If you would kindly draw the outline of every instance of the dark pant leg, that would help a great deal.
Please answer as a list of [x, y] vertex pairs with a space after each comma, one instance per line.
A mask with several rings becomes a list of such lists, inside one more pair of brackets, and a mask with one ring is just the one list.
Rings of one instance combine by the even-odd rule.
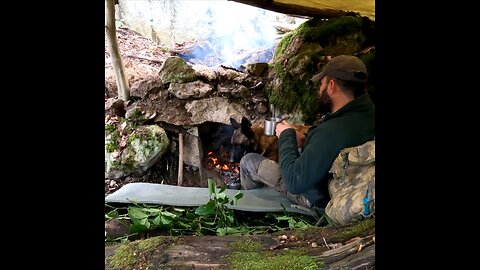
[[240, 175], [241, 185], [243, 189], [252, 189], [257, 188], [263, 186], [263, 183], [259, 179], [258, 174], [257, 174], [259, 166], [262, 161], [266, 159], [263, 155], [255, 153], [248, 153], [241, 159], [240, 164]]
[[278, 191], [286, 195], [289, 199], [298, 204], [310, 208], [311, 206], [310, 202], [301, 194], [296, 195], [289, 193], [283, 183], [280, 172], [281, 171], [278, 163], [272, 160], [266, 158], [260, 154], [254, 153], [249, 153], [242, 158], [240, 162], [240, 173], [241, 185], [243, 189], [254, 189], [266, 185], [274, 188]]

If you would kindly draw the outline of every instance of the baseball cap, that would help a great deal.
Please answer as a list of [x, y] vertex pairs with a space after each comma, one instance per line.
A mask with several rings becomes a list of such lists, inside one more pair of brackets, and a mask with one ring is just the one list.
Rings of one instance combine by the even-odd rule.
[[311, 81], [315, 82], [319, 82], [323, 77], [327, 76], [343, 80], [364, 83], [367, 81], [367, 70], [365, 65], [362, 60], [355, 56], [349, 55], [340, 55], [330, 60], [326, 65], [323, 71], [317, 74], [312, 77]]

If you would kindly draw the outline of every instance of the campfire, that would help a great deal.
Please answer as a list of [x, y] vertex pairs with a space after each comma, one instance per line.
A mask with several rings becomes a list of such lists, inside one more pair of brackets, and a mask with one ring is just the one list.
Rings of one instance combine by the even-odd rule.
[[207, 169], [211, 171], [215, 175], [225, 184], [226, 184], [231, 180], [235, 179], [239, 179], [239, 163], [237, 162], [235, 163], [229, 162], [229, 152], [227, 148], [222, 146], [216, 151], [209, 151], [207, 158]]

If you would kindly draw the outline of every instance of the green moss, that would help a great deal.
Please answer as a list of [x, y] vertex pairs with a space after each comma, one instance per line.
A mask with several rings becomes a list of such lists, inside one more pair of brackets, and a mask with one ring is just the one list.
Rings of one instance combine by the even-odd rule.
[[105, 145], [107, 152], [111, 153], [114, 152], [117, 148], [118, 150], [118, 141], [113, 139], [111, 140]]
[[181, 58], [177, 56], [167, 57], [159, 73], [159, 77], [163, 83], [183, 83], [195, 81], [197, 78], [195, 71]]
[[339, 234], [339, 236], [343, 239], [350, 239], [354, 237], [361, 236], [362, 236], [367, 232], [375, 228], [375, 219], [371, 218], [369, 218], [361, 221], [355, 224], [354, 224], [346, 230]]
[[115, 250], [115, 254], [112, 257], [108, 259], [109, 263], [109, 267], [106, 269], [132, 269], [135, 265], [137, 258], [135, 254], [135, 248], [128, 243], [120, 246]]
[[[268, 96], [270, 104], [273, 104], [282, 111], [289, 111], [300, 110], [305, 117], [301, 120], [307, 123], [311, 123], [314, 119], [317, 101], [316, 103], [317, 90], [316, 85], [308, 83], [308, 80], [312, 77], [314, 73], [308, 70], [314, 70], [313, 64], [319, 56], [316, 50], [305, 47], [303, 51], [299, 53], [289, 61], [286, 68], [281, 61], [277, 61], [274, 66], [277, 77], [282, 81], [282, 85], [275, 91], [270, 87], [265, 90]], [[293, 69], [298, 65], [300, 65], [300, 61], [303, 61], [302, 65], [306, 67], [302, 73], [298, 76], [294, 76], [288, 71]], [[308, 63], [304, 63], [305, 59], [307, 59]], [[314, 62], [310, 60], [314, 58]]]
[[124, 159], [120, 165], [119, 163], [119, 167], [118, 169], [127, 173], [130, 173], [134, 171], [135, 169], [135, 162], [134, 157], [135, 156], [131, 155]]
[[155, 138], [156, 134], [153, 130], [145, 128], [143, 129], [137, 129], [131, 133], [131, 134], [127, 140], [128, 144], [131, 145], [133, 141], [138, 140], [146, 152], [147, 157], [150, 153], [157, 146], [156, 141], [155, 141], [150, 138]]
[[138, 248], [143, 251], [148, 252], [161, 244], [165, 242], [166, 238], [156, 237], [152, 237], [154, 238], [149, 238], [138, 242]]
[[135, 107], [137, 108], [132, 109], [132, 111], [128, 117], [127, 126], [131, 126], [129, 127], [133, 129], [135, 128], [140, 124], [145, 121], [145, 119], [144, 112], [139, 107]]
[[228, 245], [231, 249], [235, 251], [246, 252], [255, 252], [260, 251], [262, 250], [262, 246], [261, 243], [257, 242], [254, 241], [250, 239], [245, 239], [247, 240], [233, 242], [228, 244]]
[[107, 265], [106, 269], [153, 269], [154, 266], [151, 262], [151, 258], [161, 255], [166, 245], [170, 245], [174, 240], [170, 237], [153, 237], [143, 240], [135, 241], [130, 243], [122, 244], [115, 250], [115, 254], [108, 258], [107, 259]]
[[105, 133], [107, 134], [112, 133], [116, 131], [117, 131], [116, 126], [117, 125], [109, 124], [105, 124]]
[[107, 152], [111, 153], [118, 149], [119, 145], [119, 140], [120, 136], [119, 132], [116, 127], [116, 125], [110, 124], [105, 124], [105, 128], [106, 142], [105, 147]]
[[293, 31], [291, 32], [284, 35], [284, 36], [277, 45], [276, 48], [274, 55], [274, 60], [275, 60], [282, 55], [283, 55], [283, 53], [290, 43], [296, 34], [297, 33], [298, 33], [297, 31]]
[[261, 270], [270, 270], [287, 269], [292, 270], [319, 269], [323, 267], [323, 263], [313, 256], [306, 255], [303, 251], [295, 250], [288, 250], [274, 255], [269, 252], [234, 252], [227, 256], [229, 264], [229, 269], [235, 269], [239, 270], [243, 269], [254, 270], [256, 269]]

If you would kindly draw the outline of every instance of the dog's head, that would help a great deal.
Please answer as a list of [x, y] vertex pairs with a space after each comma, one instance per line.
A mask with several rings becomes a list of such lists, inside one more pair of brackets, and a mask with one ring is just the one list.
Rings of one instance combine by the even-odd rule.
[[233, 136], [232, 134], [231, 140], [232, 148], [230, 152], [230, 162], [239, 162], [242, 157], [247, 153], [256, 151], [257, 146], [255, 140], [255, 134], [251, 128], [252, 124], [250, 122], [246, 117], [242, 117], [241, 123], [238, 123], [235, 119], [231, 118], [230, 119], [231, 124], [234, 129]]

